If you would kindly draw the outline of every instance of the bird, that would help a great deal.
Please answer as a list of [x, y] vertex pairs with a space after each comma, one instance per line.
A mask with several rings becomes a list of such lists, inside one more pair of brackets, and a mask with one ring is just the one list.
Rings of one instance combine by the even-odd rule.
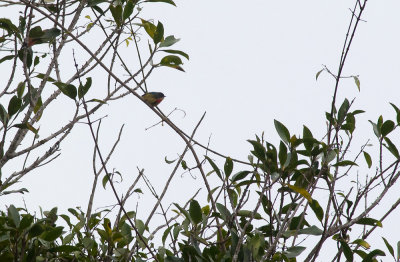
[[58, 28], [54, 28], [42, 30], [40, 26], [39, 26], [32, 28], [29, 33], [28, 41], [27, 42], [27, 46], [30, 47], [34, 45], [45, 43], [49, 43], [53, 41], [61, 32]]
[[159, 92], [149, 92], [142, 95], [143, 100], [148, 104], [153, 107], [158, 105], [165, 97], [165, 95], [163, 93]]

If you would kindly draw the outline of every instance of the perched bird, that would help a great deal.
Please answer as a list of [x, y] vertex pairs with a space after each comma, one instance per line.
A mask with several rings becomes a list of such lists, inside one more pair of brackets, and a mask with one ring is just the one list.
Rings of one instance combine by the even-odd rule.
[[153, 107], [158, 105], [165, 97], [165, 95], [163, 93], [159, 92], [149, 92], [142, 95], [143, 100], [148, 104]]
[[36, 26], [30, 30], [28, 39], [27, 44], [28, 47], [39, 44], [52, 42], [61, 32], [58, 28], [54, 28], [42, 30], [40, 26]]

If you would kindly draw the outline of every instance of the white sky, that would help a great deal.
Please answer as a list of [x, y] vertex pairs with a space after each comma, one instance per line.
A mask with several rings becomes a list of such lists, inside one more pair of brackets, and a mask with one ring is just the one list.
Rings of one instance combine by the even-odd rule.
[[[277, 145], [278, 139], [273, 123], [275, 118], [286, 125], [292, 134], [301, 134], [303, 124], [307, 125], [316, 137], [321, 137], [325, 131], [325, 111], [329, 111], [334, 80], [323, 72], [316, 83], [315, 74], [325, 65], [336, 73], [353, 1], [331, 1], [321, 0], [299, 1], [266, 1], [209, 0], [205, 1], [176, 1], [178, 8], [157, 3], [145, 5], [143, 17], [162, 21], [167, 35], [172, 34], [182, 39], [174, 48], [187, 52], [191, 59], [184, 64], [185, 73], [169, 69], [158, 69], [148, 81], [150, 91], [161, 91], [167, 96], [160, 107], [166, 114], [176, 107], [187, 112], [184, 119], [179, 111], [170, 118], [189, 134], [205, 110], [207, 114], [196, 136], [197, 140], [206, 144], [211, 134], [210, 147], [226, 155], [245, 160], [251, 147], [247, 140], [264, 131], [267, 140]], [[355, 141], [355, 152], [369, 137], [376, 146], [377, 142], [367, 119], [375, 121], [381, 113], [385, 119], [396, 117], [389, 102], [400, 106], [398, 75], [400, 69], [399, 0], [369, 1], [363, 19], [367, 21], [361, 23], [344, 70], [344, 75], [359, 75], [362, 92], [358, 91], [352, 79], [343, 80], [339, 90], [338, 102], [356, 97], [354, 109], [364, 109], [367, 113], [357, 118], [358, 128], [355, 135], [361, 138]], [[96, 116], [108, 115], [101, 129], [102, 149], [107, 152], [117, 136], [120, 126], [125, 123], [122, 139], [109, 166], [121, 172], [127, 182], [137, 176], [137, 167], [143, 168], [156, 189], [160, 190], [174, 166], [165, 164], [164, 158], [173, 159], [182, 152], [184, 146], [179, 137], [166, 126], [158, 126], [147, 131], [144, 129], [158, 121], [154, 113], [134, 97], [127, 98], [109, 105]], [[69, 207], [81, 206], [85, 211], [93, 178], [91, 165], [93, 146], [89, 131], [84, 124], [76, 127], [70, 136], [62, 145], [62, 155], [54, 162], [29, 174], [19, 186], [29, 188], [29, 194], [1, 198], [2, 205], [12, 203], [21, 207], [23, 198], [28, 206], [34, 209], [39, 205], [46, 209], [56, 206], [63, 212]], [[166, 206], [173, 201], [183, 204], [203, 182], [195, 172], [196, 180], [181, 170], [174, 180], [173, 186], [163, 202]], [[383, 223], [384, 228], [375, 235], [377, 246], [388, 253], [379, 236], [384, 235], [394, 246], [400, 229], [394, 223], [400, 216], [399, 211], [393, 211], [392, 219]], [[142, 183], [140, 187], [145, 191], [146, 195], [133, 196], [132, 209], [137, 206], [144, 215], [155, 202]], [[57, 99], [65, 102], [46, 116], [51, 123], [57, 122], [61, 115], [65, 117], [66, 106], [74, 104], [67, 97]], [[104, 191], [100, 185], [95, 205], [98, 207], [116, 203], [110, 190]], [[91, 75], [95, 84], [88, 93], [94, 95], [105, 86], [103, 71]], [[135, 50], [132, 44], [125, 55], [131, 55]], [[395, 201], [399, 195], [395, 191], [390, 200]], [[6, 16], [5, 10], [0, 9], [0, 16]], [[42, 122], [42, 129], [46, 130], [47, 122]], [[83, 63], [86, 55], [82, 53], [82, 60], [77, 62]], [[71, 68], [71, 73], [65, 73], [66, 78], [75, 71]], [[368, 150], [374, 156], [375, 147]], [[205, 205], [205, 197], [198, 199]], [[188, 157], [188, 164], [192, 167], [193, 163]], [[381, 207], [388, 208], [392, 201]], [[394, 141], [400, 141], [393, 136]]]

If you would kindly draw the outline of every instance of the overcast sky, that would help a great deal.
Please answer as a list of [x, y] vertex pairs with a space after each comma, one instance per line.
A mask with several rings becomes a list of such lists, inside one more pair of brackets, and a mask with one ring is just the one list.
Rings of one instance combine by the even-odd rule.
[[[185, 111], [186, 117], [180, 112], [174, 113], [170, 118], [189, 134], [203, 113], [207, 112], [206, 116], [195, 137], [206, 145], [211, 135], [210, 147], [226, 155], [245, 160], [251, 148], [247, 140], [264, 131], [267, 140], [277, 144], [278, 138], [273, 123], [274, 118], [285, 124], [293, 134], [301, 134], [303, 124], [307, 125], [316, 137], [322, 137], [326, 129], [324, 112], [329, 110], [334, 81], [328, 74], [321, 74], [317, 82], [314, 75], [325, 65], [336, 73], [353, 2], [346, 0], [334, 1], [320, 0], [298, 1], [238, 1], [234, 0], [202, 1], [184, 1], [176, 0], [177, 8], [163, 4], [146, 4], [142, 17], [162, 21], [167, 35], [172, 34], [182, 39], [175, 47], [190, 54], [190, 60], [184, 63], [185, 73], [165, 68], [157, 70], [147, 83], [151, 91], [162, 91], [167, 97], [159, 107], [167, 114], [176, 107]], [[354, 108], [367, 111], [357, 119], [359, 140], [354, 141], [359, 146], [369, 138], [375, 139], [368, 118], [375, 121], [381, 113], [385, 119], [395, 117], [389, 101], [400, 106], [398, 75], [400, 70], [399, 0], [369, 1], [358, 31], [344, 70], [344, 75], [358, 75], [361, 82], [361, 93], [351, 79], [342, 80], [337, 101], [356, 98]], [[100, 133], [103, 151], [108, 151], [117, 136], [120, 125], [125, 124], [121, 141], [109, 166], [121, 172], [127, 181], [136, 177], [138, 168], [144, 168], [147, 176], [157, 189], [161, 188], [174, 167], [165, 163], [163, 158], [174, 159], [184, 150], [184, 145], [178, 136], [167, 126], [157, 126], [149, 130], [144, 130], [158, 121], [157, 116], [133, 96], [109, 105], [96, 116], [106, 116]], [[62, 156], [52, 163], [29, 174], [19, 186], [29, 188], [30, 194], [10, 196], [1, 200], [21, 206], [24, 200], [28, 206], [34, 209], [40, 204], [45, 210], [57, 206], [62, 211], [69, 207], [81, 206], [85, 211], [93, 177], [91, 165], [93, 146], [89, 131], [85, 125], [79, 125], [62, 145]], [[196, 173], [191, 176], [182, 170], [173, 183], [173, 187], [163, 203], [178, 202], [182, 205], [202, 183]], [[155, 201], [148, 193], [134, 197], [132, 203], [145, 213]], [[98, 207], [116, 203], [110, 190], [105, 191], [100, 187], [95, 204]], [[377, 234], [382, 234], [393, 243], [399, 240], [393, 232], [397, 228], [388, 220]], [[104, 84], [104, 74], [92, 75], [96, 85]], [[377, 242], [382, 250], [386, 250], [379, 236]], [[399, 211], [395, 211], [392, 215], [397, 220], [400, 216]], [[4, 9], [0, 9], [0, 16], [6, 16]], [[59, 118], [56, 113], [48, 119]], [[134, 52], [133, 46], [126, 52]], [[399, 194], [393, 193], [393, 201]], [[142, 183], [141, 188], [147, 192]]]

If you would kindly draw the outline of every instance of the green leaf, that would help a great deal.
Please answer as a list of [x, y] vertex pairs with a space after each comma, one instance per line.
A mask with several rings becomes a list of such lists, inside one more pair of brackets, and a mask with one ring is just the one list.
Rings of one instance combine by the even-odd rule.
[[128, 0], [124, 8], [123, 15], [123, 20], [125, 20], [130, 17], [130, 16], [133, 12], [136, 1], [135, 2], [132, 0]]
[[164, 36], [164, 28], [162, 23], [160, 22], [158, 22], [155, 33], [154, 34], [153, 40], [155, 45], [156, 45], [160, 42], [161, 42]]
[[307, 247], [298, 246], [294, 246], [289, 248], [284, 252], [286, 257], [290, 259], [290, 258], [294, 258], [300, 255], [306, 248]]
[[10, 205], [8, 209], [8, 217], [12, 219], [13, 222], [17, 229], [20, 225], [20, 215], [18, 211], [15, 207], [14, 205]]
[[340, 108], [339, 107], [338, 116], [338, 120], [337, 120], [339, 125], [341, 125], [343, 122], [346, 116], [350, 106], [348, 99], [345, 99]]
[[280, 142], [279, 149], [279, 153], [278, 155], [279, 161], [281, 165], [281, 167], [284, 167], [287, 159], [287, 148], [285, 144], [281, 141]]
[[92, 84], [92, 78], [90, 77], [89, 76], [86, 80], [86, 82], [84, 86], [80, 85], [78, 89], [78, 98], [80, 99], [87, 93], [90, 88]]
[[[142, 25], [149, 36], [153, 39], [154, 39], [154, 36], [157, 29], [157, 27], [152, 23], [143, 19], [141, 19], [142, 23]], [[161, 45], [160, 46], [161, 48]]]
[[162, 2], [170, 4], [176, 6], [176, 4], [171, 0], [147, 0], [143, 2]]
[[221, 217], [222, 217], [224, 221], [226, 221], [230, 220], [231, 216], [232, 216], [230, 212], [225, 206], [225, 205], [218, 203], [216, 203], [216, 206], [221, 215]]
[[310, 206], [319, 220], [322, 222], [323, 216], [324, 216], [324, 212], [322, 208], [319, 204], [317, 200], [313, 199], [312, 200], [310, 203]]
[[204, 157], [208, 160], [208, 161], [212, 167], [215, 172], [221, 180], [223, 180], [222, 177], [222, 175], [219, 169], [215, 163], [207, 156]]
[[162, 51], [167, 53], [178, 54], [184, 57], [189, 60], [189, 55], [182, 51], [178, 50], [175, 50], [168, 49], [164, 50], [160, 50], [158, 51]]
[[322, 69], [316, 73], [316, 81], [317, 81], [319, 76], [325, 69]]
[[35, 134], [39, 133], [37, 132], [39, 131], [30, 124], [26, 122], [27, 123], [16, 124], [12, 126], [18, 128], [23, 129], [27, 129], [31, 131]]
[[290, 134], [287, 128], [280, 122], [276, 120], [274, 120], [274, 124], [277, 132], [283, 141], [287, 144], [289, 143], [290, 139]]
[[378, 124], [373, 123], [371, 120], [367, 120], [372, 124], [374, 133], [379, 139], [381, 135], [380, 130], [377, 125]]
[[0, 119], [4, 126], [7, 123], [9, 119], [9, 116], [7, 112], [4, 107], [0, 104]]
[[233, 176], [231, 180], [233, 182], [235, 182], [245, 178], [248, 174], [252, 173], [252, 171], [241, 171], [239, 172], [234, 175]]
[[[35, 77], [43, 80], [45, 78], [45, 74], [41, 73], [38, 73]], [[56, 80], [49, 76], [47, 79], [47, 81], [52, 82], [56, 82]]]
[[33, 221], [34, 221], [34, 217], [32, 215], [28, 214], [24, 215], [22, 215], [22, 218], [19, 226], [19, 230], [23, 230], [27, 228], [32, 225]]
[[16, 55], [7, 55], [9, 56], [4, 56], [4, 57], [0, 59], [0, 63], [4, 62], [5, 61], [13, 59], [15, 56]]
[[341, 246], [344, 254], [347, 260], [347, 261], [352, 262], [354, 260], [354, 256], [353, 252], [345, 241], [341, 241]]
[[230, 174], [231, 175], [233, 168], [233, 162], [231, 158], [229, 157], [227, 157], [224, 165], [224, 170], [226, 178], [229, 178]]
[[190, 203], [189, 211], [190, 217], [194, 224], [199, 224], [202, 220], [202, 213], [201, 208], [199, 204], [196, 200], [192, 200]]
[[363, 151], [364, 157], [367, 163], [369, 169], [372, 165], [372, 161], [371, 157], [367, 152]]
[[8, 106], [8, 113], [9, 117], [11, 117], [20, 110], [22, 103], [22, 99], [14, 95], [11, 99]]
[[47, 241], [51, 242], [55, 240], [62, 235], [63, 227], [61, 226], [57, 226], [59, 227], [52, 228], [46, 231], [41, 234], [40, 238], [46, 241]]
[[186, 219], [190, 220], [190, 216], [188, 212], [186, 210], [179, 206], [179, 204], [175, 203], [173, 203], [179, 210], [186, 218]]
[[395, 110], [396, 112], [396, 117], [397, 125], [400, 125], [400, 109], [395, 105], [391, 103], [390, 103]]
[[158, 63], [162, 66], [166, 66], [169, 67], [185, 72], [183, 68], [179, 65], [183, 64], [181, 58], [177, 56], [173, 55], [168, 55], [161, 59], [160, 63]]
[[372, 251], [361, 261], [364, 262], [373, 262], [375, 257], [378, 256], [385, 256], [385, 254], [382, 250], [376, 249]]
[[288, 184], [286, 185], [292, 190], [298, 193], [303, 196], [303, 197], [307, 199], [307, 201], [311, 203], [314, 200], [311, 197], [310, 193], [306, 191], [307, 190], [301, 187], [296, 186]]
[[164, 40], [159, 46], [160, 48], [164, 47], [168, 47], [173, 45], [179, 41], [181, 40], [176, 38], [172, 35], [171, 36], [167, 36]]
[[119, 26], [120, 28], [122, 21], [122, 14], [123, 10], [122, 9], [122, 5], [118, 4], [119, 5], [115, 6], [112, 4], [111, 3], [109, 7], [115, 22], [118, 28]]
[[358, 166], [355, 162], [347, 160], [343, 160], [343, 161], [338, 162], [335, 164], [331, 166], [337, 167], [342, 166], [354, 166], [352, 165]]
[[56, 82], [52, 84], [56, 85], [59, 88], [62, 93], [74, 100], [76, 100], [75, 99], [77, 95], [77, 90], [75, 86], [71, 84], [67, 84], [60, 82]]
[[314, 144], [314, 139], [312, 134], [310, 130], [304, 125], [303, 128], [303, 134], [304, 146], [307, 151], [307, 152], [311, 152], [312, 149]]
[[391, 132], [393, 131], [395, 127], [395, 123], [393, 121], [389, 120], [386, 121], [382, 124], [381, 131], [382, 136], [385, 137]]
[[382, 227], [382, 223], [378, 220], [371, 218], [370, 218], [364, 217], [366, 218], [362, 218], [358, 221], [355, 223], [358, 224], [362, 225], [377, 226]]
[[387, 144], [387, 145], [384, 146], [398, 159], [400, 158], [399, 152], [395, 145], [393, 144], [389, 138], [385, 137], [384, 138], [384, 139]]
[[21, 48], [18, 52], [18, 57], [22, 63], [23, 61], [24, 63], [24, 54], [26, 50], [26, 63], [27, 67], [31, 67], [32, 63], [33, 53], [32, 48]]
[[12, 21], [6, 18], [0, 18], [0, 28], [6, 30], [8, 34], [8, 36], [12, 34], [14, 34], [20, 39], [21, 39], [18, 28], [11, 22]]
[[395, 258], [394, 251], [393, 247], [391, 246], [387, 240], [383, 237], [382, 238], [385, 244], [391, 255]]
[[104, 189], [105, 189], [106, 185], [109, 181], [109, 175], [107, 174], [105, 174], [102, 180], [102, 184]]
[[17, 95], [20, 99], [22, 97], [25, 89], [25, 84], [24, 82], [20, 82], [17, 87]]
[[359, 92], [360, 90], [360, 81], [358, 77], [357, 76], [353, 76], [353, 78], [358, 89]]
[[369, 243], [362, 239], [357, 239], [355, 240], [351, 243], [359, 245], [365, 248], [365, 249], [369, 249], [371, 247]]
[[175, 162], [177, 159], [172, 160], [168, 160], [166, 156], [165, 157], [165, 161], [167, 164], [171, 164]]

